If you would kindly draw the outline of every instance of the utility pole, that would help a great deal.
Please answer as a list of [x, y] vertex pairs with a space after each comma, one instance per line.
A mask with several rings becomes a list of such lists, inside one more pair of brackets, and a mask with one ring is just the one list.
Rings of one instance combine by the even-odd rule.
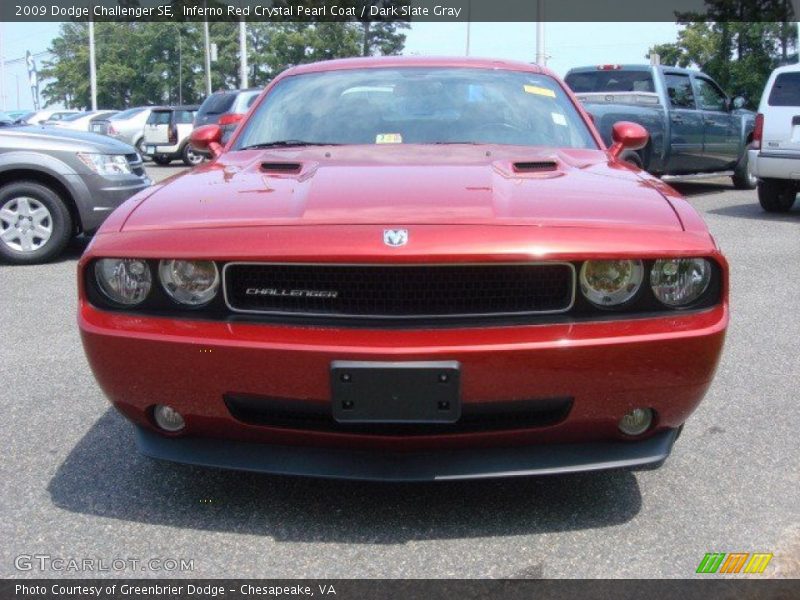
[[467, 19], [466, 42], [465, 55], [470, 57], [471, 27], [471, 0], [469, 0], [467, 10]]
[[544, 5], [544, 0], [537, 0], [537, 28], [536, 51], [536, 63], [540, 66], [546, 66], [545, 38]]
[[4, 24], [0, 21], [0, 108], [4, 111], [6, 110], [5, 67], [5, 59], [3, 39], [3, 32]]
[[209, 29], [209, 25], [208, 21], [204, 21], [205, 55], [206, 95], [211, 95], [212, 91], [211, 80], [211, 61], [210, 50]]
[[248, 88], [248, 68], [247, 53], [246, 24], [243, 18], [239, 23], [239, 35], [240, 57], [240, 88], [244, 89]]
[[183, 105], [182, 94], [182, 39], [180, 26], [178, 26], [178, 48], [179, 68], [178, 72], [179, 86], [179, 105]]
[[90, 71], [91, 104], [91, 110], [96, 111], [97, 109], [97, 89], [96, 70], [95, 47], [94, 24], [93, 20], [89, 20], [89, 49]]

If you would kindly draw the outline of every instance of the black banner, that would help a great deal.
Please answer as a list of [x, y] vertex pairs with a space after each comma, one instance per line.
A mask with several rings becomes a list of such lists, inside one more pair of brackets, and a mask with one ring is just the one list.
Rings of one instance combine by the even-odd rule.
[[462, 600], [491, 598], [537, 600], [580, 598], [584, 600], [620, 600], [628, 598], [655, 600], [674, 598], [685, 600], [712, 600], [718, 598], [741, 600], [791, 599], [800, 597], [800, 580], [766, 580], [753, 575], [750, 579], [669, 580], [354, 580], [90, 580], [67, 579], [0, 581], [0, 599], [29, 600], [146, 599], [150, 600], [207, 599], [224, 598], [229, 600], [329, 598], [339, 600], [415, 599], [438, 600]]
[[39, 0], [3, 0], [0, 4], [0, 21], [12, 22], [17, 21], [213, 21], [240, 20], [266, 22], [317, 21], [385, 21], [389, 20], [455, 22], [622, 22], [702, 20], [756, 22], [794, 21], [800, 7], [800, 0], [468, 0]]

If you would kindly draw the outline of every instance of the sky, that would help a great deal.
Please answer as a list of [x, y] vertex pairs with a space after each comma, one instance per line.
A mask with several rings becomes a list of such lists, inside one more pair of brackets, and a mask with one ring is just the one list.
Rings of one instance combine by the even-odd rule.
[[[643, 63], [649, 47], [655, 44], [675, 41], [678, 29], [675, 23], [582, 23], [546, 23], [545, 28], [545, 46], [548, 67], [562, 76], [573, 66], [615, 63]], [[2, 52], [6, 62], [0, 105], [8, 110], [29, 108], [31, 104], [30, 90], [27, 83], [27, 70], [23, 59], [27, 50], [34, 54], [46, 51], [59, 30], [59, 23], [7, 23], [0, 23], [2, 34]], [[470, 56], [510, 59], [534, 62], [536, 49], [536, 23], [471, 23], [470, 28]], [[432, 23], [414, 23], [407, 33], [405, 54], [462, 56], [466, 53], [467, 23]]]

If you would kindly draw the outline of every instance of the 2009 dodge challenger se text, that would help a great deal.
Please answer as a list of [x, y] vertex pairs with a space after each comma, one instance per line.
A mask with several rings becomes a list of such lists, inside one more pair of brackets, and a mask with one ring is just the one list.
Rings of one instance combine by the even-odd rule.
[[379, 480], [421, 480], [518, 475], [657, 466], [668, 456], [676, 437], [712, 382], [728, 322], [728, 265], [696, 211], [671, 187], [617, 159], [622, 151], [643, 147], [648, 135], [638, 124], [617, 123], [612, 148], [606, 148], [585, 112], [555, 75], [530, 64], [484, 60], [395, 57], [342, 60], [291, 68], [270, 84], [224, 148], [216, 124], [196, 129], [192, 144], [213, 154], [213, 161], [140, 193], [113, 212], [79, 263], [79, 322], [84, 346], [97, 380], [116, 408], [135, 424], [138, 449], [152, 457], [202, 465], [277, 473]]

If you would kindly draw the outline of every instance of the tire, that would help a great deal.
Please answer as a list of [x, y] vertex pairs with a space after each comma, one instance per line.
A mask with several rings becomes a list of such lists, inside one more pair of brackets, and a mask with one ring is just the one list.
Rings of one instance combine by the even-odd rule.
[[152, 156], [152, 160], [157, 164], [163, 166], [169, 165], [172, 161], [172, 159], [165, 155], [161, 154], [156, 154]]
[[759, 202], [765, 211], [778, 213], [787, 212], [792, 208], [797, 193], [797, 189], [794, 183], [790, 181], [769, 179], [758, 181], [758, 194]]
[[183, 148], [181, 152], [182, 161], [183, 161], [185, 165], [192, 167], [198, 165], [204, 161], [205, 157], [201, 154], [194, 152], [189, 143], [186, 143]]
[[747, 152], [740, 162], [735, 171], [731, 179], [736, 190], [751, 190], [756, 188], [758, 184], [758, 178], [750, 173], [748, 170], [748, 155]]
[[69, 211], [63, 199], [52, 189], [34, 181], [21, 181], [1, 186], [0, 191], [0, 258], [13, 264], [39, 264], [53, 259], [63, 251], [73, 234], [73, 222]]

